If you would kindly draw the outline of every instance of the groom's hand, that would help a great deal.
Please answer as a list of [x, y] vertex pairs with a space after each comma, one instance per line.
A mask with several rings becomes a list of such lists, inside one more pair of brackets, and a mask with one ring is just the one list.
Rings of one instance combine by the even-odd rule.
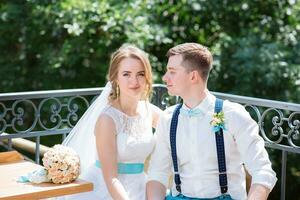
[[163, 200], [165, 199], [166, 191], [166, 187], [164, 185], [157, 181], [148, 181], [146, 185], [146, 192], [147, 200]]

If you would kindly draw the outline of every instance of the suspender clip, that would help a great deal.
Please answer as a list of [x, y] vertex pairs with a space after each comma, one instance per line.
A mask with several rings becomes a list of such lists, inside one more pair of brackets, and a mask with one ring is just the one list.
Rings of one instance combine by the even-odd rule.
[[181, 192], [181, 185], [180, 184], [176, 184], [176, 189], [180, 194]]

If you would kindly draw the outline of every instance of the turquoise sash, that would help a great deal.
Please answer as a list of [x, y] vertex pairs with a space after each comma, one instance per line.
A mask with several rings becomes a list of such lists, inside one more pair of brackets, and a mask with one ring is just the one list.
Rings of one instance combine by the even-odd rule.
[[[138, 174], [143, 173], [144, 169], [144, 164], [142, 163], [118, 163], [118, 173], [121, 174]], [[101, 168], [101, 164], [99, 160], [96, 160], [95, 165], [96, 167]]]
[[174, 196], [168, 195], [166, 196], [165, 200], [232, 200], [231, 196], [228, 194], [224, 194], [218, 197], [212, 198], [195, 198], [187, 197], [181, 194], [178, 195], [173, 197]]

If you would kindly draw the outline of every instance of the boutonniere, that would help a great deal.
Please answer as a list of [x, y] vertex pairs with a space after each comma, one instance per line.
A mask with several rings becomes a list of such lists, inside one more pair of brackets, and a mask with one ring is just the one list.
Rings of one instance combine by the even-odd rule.
[[213, 117], [210, 123], [210, 125], [214, 126], [213, 127], [213, 131], [215, 132], [217, 132], [222, 128], [224, 130], [226, 130], [225, 125], [224, 114], [223, 110], [222, 112], [216, 113], [213, 114]]

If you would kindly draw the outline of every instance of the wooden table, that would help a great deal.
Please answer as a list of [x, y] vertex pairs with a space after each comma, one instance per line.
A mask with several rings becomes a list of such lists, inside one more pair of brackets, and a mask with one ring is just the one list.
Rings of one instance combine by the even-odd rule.
[[[15, 180], [20, 176], [24, 175], [32, 171], [41, 167], [41, 166], [31, 162], [20, 159], [12, 159], [17, 156], [12, 152], [7, 152], [3, 153], [0, 153], [0, 200], [9, 199], [20, 199], [24, 200], [31, 199], [38, 199], [49, 198], [59, 196], [84, 192], [93, 191], [93, 185], [92, 183], [77, 179], [77, 180], [71, 183], [65, 184], [59, 184], [47, 183], [35, 184], [27, 182], [28, 183], [20, 183]], [[9, 162], [3, 162], [3, 160], [9, 160]]]

